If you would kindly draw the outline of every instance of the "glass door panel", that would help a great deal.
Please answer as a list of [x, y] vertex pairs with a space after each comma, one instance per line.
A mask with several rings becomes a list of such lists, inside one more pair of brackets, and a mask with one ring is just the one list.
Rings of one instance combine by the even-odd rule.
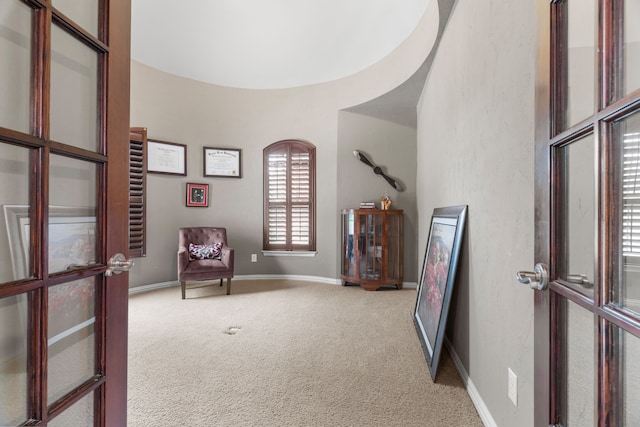
[[621, 242], [618, 265], [622, 265], [622, 279], [613, 293], [614, 304], [640, 313], [640, 112], [626, 118], [612, 123], [612, 139], [619, 153], [618, 162], [614, 166], [617, 171], [618, 179], [616, 183], [620, 188], [614, 193], [623, 195], [618, 201], [622, 217], [618, 238]]
[[624, 421], [623, 425], [628, 426], [640, 426], [640, 405], [637, 404], [640, 402], [640, 338], [636, 337], [625, 331], [623, 331], [622, 339], [624, 352], [622, 363], [621, 377], [623, 382], [623, 413]]
[[67, 410], [48, 423], [48, 427], [85, 427], [94, 425], [94, 395], [92, 392], [77, 402]]
[[573, 288], [593, 298], [593, 289], [596, 276], [595, 259], [596, 253], [595, 249], [597, 224], [596, 219], [596, 185], [595, 144], [593, 135], [589, 135], [562, 148], [563, 154], [565, 179], [564, 190], [564, 231], [565, 265], [560, 267], [560, 278], [568, 283]]
[[399, 242], [402, 242], [403, 224], [402, 219], [402, 215], [388, 214], [388, 230], [387, 253], [387, 277], [391, 279], [399, 279], [401, 276], [402, 263], [400, 261], [402, 258], [402, 248]]
[[342, 216], [342, 240], [343, 238], [342, 247], [343, 252], [342, 269], [342, 275], [348, 277], [353, 277], [355, 273], [354, 270], [354, 238], [355, 216], [353, 211], [343, 211]]
[[361, 231], [362, 245], [360, 259], [360, 278], [363, 279], [377, 280], [381, 278], [382, 228], [382, 221], [381, 214], [362, 214], [359, 219]]
[[595, 366], [594, 316], [588, 311], [576, 304], [563, 299], [566, 319], [563, 330], [566, 337], [565, 346], [564, 369], [566, 373], [566, 384], [563, 395], [562, 415], [563, 425], [570, 426], [595, 426], [595, 409], [594, 405], [596, 393]]
[[49, 273], [58, 272], [88, 265], [96, 262], [96, 188], [97, 166], [92, 163], [60, 156], [52, 155], [51, 160], [49, 223]]
[[96, 151], [98, 147], [98, 130], [99, 126], [98, 113], [98, 54], [93, 50], [72, 36], [56, 25], [52, 25], [51, 36], [52, 55], [51, 68], [51, 91], [50, 136], [53, 140], [92, 151]]
[[31, 36], [32, 10], [22, 2], [18, 0], [2, 0], [0, 4], [0, 95], [0, 126], [26, 133], [30, 131], [30, 100], [31, 48], [32, 40]]
[[76, 0], [53, 0], [52, 5], [92, 35], [97, 38], [98, 32], [99, 0], [84, 0], [80, 1]]
[[95, 375], [96, 348], [94, 328], [95, 322], [95, 279], [91, 277], [55, 286], [49, 288], [48, 306], [49, 310], [48, 319], [48, 403], [51, 404]]
[[28, 306], [26, 294], [0, 299], [0, 426], [11, 426], [21, 424], [28, 418], [27, 410], [27, 395], [28, 387], [27, 364], [28, 329]]
[[3, 220], [0, 226], [0, 283], [4, 283], [31, 277], [32, 269], [30, 265], [29, 246], [29, 175], [29, 149], [7, 144], [0, 143], [0, 204], [2, 208], [1, 216]]
[[568, 26], [567, 41], [568, 48], [566, 66], [568, 67], [567, 74], [567, 97], [566, 122], [567, 128], [591, 116], [595, 109], [595, 94], [596, 80], [595, 76], [596, 66], [595, 60], [596, 56], [597, 14], [597, 0], [587, 0], [583, 1], [570, 1], [566, 3], [568, 11], [567, 26]]
[[623, 94], [626, 95], [640, 88], [640, 27], [637, 22], [637, 17], [640, 17], [640, 0], [624, 0], [624, 13], [625, 17], [624, 22], [623, 65], [624, 63], [623, 80]]

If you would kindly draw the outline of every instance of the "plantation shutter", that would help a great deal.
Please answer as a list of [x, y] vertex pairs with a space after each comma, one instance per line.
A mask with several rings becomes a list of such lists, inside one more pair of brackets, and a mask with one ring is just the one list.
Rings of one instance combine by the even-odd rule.
[[307, 152], [301, 152], [297, 150], [292, 150], [291, 161], [291, 241], [293, 245], [308, 245], [310, 240], [310, 205], [311, 201], [310, 194], [310, 154]]
[[268, 244], [271, 246], [279, 246], [286, 245], [287, 237], [287, 151], [283, 152], [275, 152], [268, 155], [268, 224]]
[[623, 208], [622, 247], [624, 256], [640, 256], [640, 146], [640, 133], [629, 133], [624, 135], [623, 144]]
[[145, 194], [146, 172], [146, 128], [130, 128], [129, 178], [129, 257], [133, 258], [138, 257], [144, 257], [146, 254], [146, 230], [145, 219], [146, 211]]
[[264, 250], [302, 250], [306, 251], [315, 250], [314, 219], [314, 195], [315, 191], [314, 164], [315, 147], [307, 142], [295, 140], [288, 140], [275, 143], [265, 149], [265, 211]]

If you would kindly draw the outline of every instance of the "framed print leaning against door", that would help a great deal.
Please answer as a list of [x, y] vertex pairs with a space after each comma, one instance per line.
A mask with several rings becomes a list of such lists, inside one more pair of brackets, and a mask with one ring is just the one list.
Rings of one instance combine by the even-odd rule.
[[431, 225], [426, 247], [421, 277], [418, 287], [418, 294], [414, 314], [414, 323], [434, 382], [435, 380], [446, 327], [446, 323], [457, 267], [467, 210], [467, 206], [458, 206], [434, 209], [431, 221]]

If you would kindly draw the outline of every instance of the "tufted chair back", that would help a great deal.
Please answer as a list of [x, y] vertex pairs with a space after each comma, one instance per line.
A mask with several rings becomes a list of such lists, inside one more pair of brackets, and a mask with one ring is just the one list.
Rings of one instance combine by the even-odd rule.
[[222, 242], [226, 247], [227, 243], [227, 237], [226, 228], [216, 227], [187, 227], [179, 229], [179, 247], [184, 247], [188, 249], [188, 245], [191, 243], [198, 244], [204, 244]]

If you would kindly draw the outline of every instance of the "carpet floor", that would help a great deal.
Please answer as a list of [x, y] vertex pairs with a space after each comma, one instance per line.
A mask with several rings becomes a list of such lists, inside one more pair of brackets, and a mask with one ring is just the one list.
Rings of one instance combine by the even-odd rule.
[[128, 426], [192, 426], [483, 426], [481, 421], [450, 359], [444, 349], [436, 383], [432, 382], [412, 318], [416, 295], [415, 290], [383, 290], [368, 292], [356, 286], [345, 287], [299, 281], [262, 280], [233, 282], [231, 295], [226, 296], [224, 287], [210, 286], [187, 290], [187, 300], [181, 300], [178, 286], [130, 296], [129, 321]]

